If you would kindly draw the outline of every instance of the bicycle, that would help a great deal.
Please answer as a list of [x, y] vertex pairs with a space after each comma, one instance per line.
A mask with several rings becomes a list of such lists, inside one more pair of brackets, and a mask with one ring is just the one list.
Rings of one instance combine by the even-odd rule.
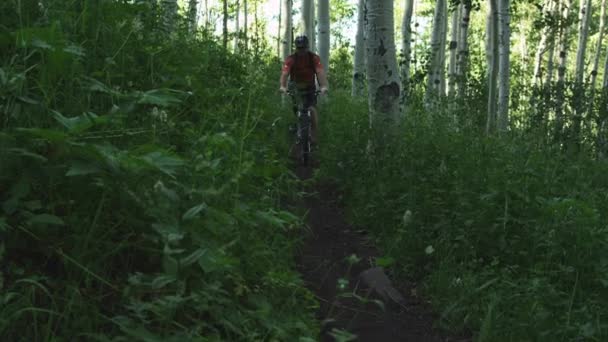
[[[301, 99], [298, 101], [299, 96], [291, 90], [286, 93], [292, 97], [294, 114], [295, 114], [297, 119], [296, 126], [294, 130], [296, 134], [296, 146], [299, 146], [299, 159], [303, 166], [308, 166], [310, 162], [312, 150], [312, 118], [310, 106], [305, 106], [305, 103]], [[316, 90], [314, 93], [315, 98], [322, 92]]]

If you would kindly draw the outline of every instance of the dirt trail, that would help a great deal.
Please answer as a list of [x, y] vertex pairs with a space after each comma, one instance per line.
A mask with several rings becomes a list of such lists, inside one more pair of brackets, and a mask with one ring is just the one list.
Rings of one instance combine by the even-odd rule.
[[[364, 298], [375, 299], [380, 298], [370, 293], [360, 281], [359, 275], [363, 271], [372, 267], [372, 259], [379, 254], [363, 231], [358, 231], [345, 222], [337, 191], [330, 185], [316, 185], [316, 194], [307, 198], [303, 204], [308, 211], [307, 222], [311, 230], [299, 260], [300, 270], [307, 285], [317, 296], [321, 304], [318, 316], [324, 324], [320, 341], [337, 341], [332, 335], [332, 329], [344, 330], [358, 337], [349, 341], [364, 341], [383, 342], [400, 341], [425, 342], [470, 341], [465, 337], [450, 337], [437, 331], [434, 326], [437, 317], [430, 312], [426, 303], [412, 295], [413, 284], [393, 284], [405, 298], [402, 305], [387, 301], [384, 310], [375, 303], [341, 295], [354, 293]], [[300, 168], [296, 172], [303, 179], [310, 177], [311, 169]], [[350, 267], [347, 258], [354, 254], [361, 260]], [[339, 283], [344, 284], [344, 289], [338, 290]]]

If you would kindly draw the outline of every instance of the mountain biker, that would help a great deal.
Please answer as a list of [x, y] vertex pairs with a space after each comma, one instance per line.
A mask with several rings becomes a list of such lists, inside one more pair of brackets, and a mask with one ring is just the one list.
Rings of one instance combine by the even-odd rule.
[[316, 132], [318, 123], [316, 106], [316, 88], [315, 75], [320, 87], [320, 91], [323, 96], [328, 92], [328, 84], [325, 72], [318, 55], [309, 51], [309, 41], [306, 35], [299, 35], [295, 40], [296, 52], [286, 58], [283, 65], [280, 80], [280, 87], [279, 91], [283, 93], [287, 92], [287, 82], [288, 76], [292, 82], [294, 82], [298, 93], [305, 107], [309, 107], [311, 111], [312, 121], [312, 130], [311, 134], [312, 142], [316, 144]]

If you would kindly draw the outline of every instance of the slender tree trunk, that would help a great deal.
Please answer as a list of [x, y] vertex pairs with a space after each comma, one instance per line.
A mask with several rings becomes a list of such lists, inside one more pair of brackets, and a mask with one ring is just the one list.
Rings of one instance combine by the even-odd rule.
[[448, 76], [448, 96], [454, 96], [456, 91], [457, 75], [457, 63], [458, 41], [460, 34], [460, 16], [461, 12], [459, 6], [454, 9], [452, 14], [451, 31], [451, 39], [449, 45], [450, 56]]
[[301, 5], [301, 23], [300, 21], [301, 28], [301, 32], [309, 38], [309, 43], [311, 43], [310, 39], [311, 39], [312, 35], [311, 18], [312, 13], [311, 12], [312, 6], [311, 4], [312, 0], [302, 0]]
[[282, 22], [281, 26], [283, 30], [281, 36], [282, 47], [281, 52], [281, 60], [285, 60], [291, 54], [292, 40], [292, 0], [282, 0], [283, 13], [282, 18]]
[[367, 0], [367, 7], [367, 62], [367, 74], [370, 114], [370, 122], [375, 130], [384, 132], [400, 121], [399, 106], [400, 83], [396, 57], [396, 50], [394, 40], [393, 0]]
[[282, 53], [281, 55], [282, 35], [283, 14], [284, 9], [283, 5], [284, 5], [283, 1], [281, 0], [279, 6], [279, 19], [278, 17], [279, 22], [277, 36], [277, 58], [281, 59]]
[[600, 25], [598, 35], [598, 39], [596, 47], [596, 54], [594, 58], [593, 67], [591, 74], [591, 86], [592, 92], [595, 88], [597, 78], [599, 65], [605, 28], [606, 14], [606, 0], [602, 0], [601, 7], [600, 21]]
[[[540, 39], [537, 50], [535, 55], [533, 76], [532, 83], [533, 88], [537, 86], [540, 82], [542, 78], [542, 66], [543, 56], [547, 49], [547, 41], [549, 32], [552, 28], [545, 25], [541, 30], [541, 34]], [[546, 13], [548, 13], [552, 2], [552, 0], [546, 0], [543, 7], [541, 11], [541, 15], [544, 19], [546, 17]]]
[[[555, 32], [555, 26], [549, 31], [548, 46], [547, 71], [545, 77], [546, 77], [544, 82], [547, 87], [550, 87], [553, 81], [554, 67], [555, 42], [556, 35]], [[551, 3], [550, 14], [551, 18], [556, 18], [556, 12], [559, 8], [558, 4], [561, 0], [552, 0]]]
[[584, 67], [586, 48], [588, 40], [589, 22], [591, 11], [591, 0], [580, 0], [579, 25], [579, 36], [577, 52], [576, 63], [575, 80], [577, 84], [582, 84], [584, 76]]
[[243, 48], [248, 51], [248, 4], [248, 0], [243, 0]]
[[606, 56], [604, 68], [604, 76], [602, 90], [602, 95], [603, 99], [599, 111], [597, 141], [598, 150], [598, 154], [600, 159], [604, 159], [608, 154], [608, 52]]
[[579, 36], [577, 52], [573, 103], [573, 111], [571, 132], [572, 138], [571, 144], [572, 142], [576, 148], [578, 147], [580, 138], [581, 124], [582, 123], [585, 104], [585, 91], [583, 83], [584, 82], [585, 66], [585, 57], [589, 32], [589, 25], [592, 9], [591, 4], [591, 0], [580, 0], [579, 25]]
[[320, 58], [323, 65], [326, 71], [327, 75], [329, 70], [330, 42], [330, 29], [329, 0], [318, 0], [318, 22], [319, 36], [318, 49]]
[[498, 0], [489, 0], [488, 14], [487, 18], [486, 35], [487, 38], [486, 47], [488, 66], [488, 109], [486, 129], [486, 133], [489, 134], [493, 133], [496, 129], [497, 115], [497, 82], [499, 65], [498, 36]]
[[405, 5], [403, 18], [402, 23], [402, 50], [403, 60], [401, 64], [402, 94], [402, 98], [405, 99], [406, 93], [409, 88], [410, 68], [411, 60], [411, 44], [412, 36], [411, 21], [413, 13], [414, 4], [414, 0], [405, 0]]
[[353, 72], [352, 89], [352, 96], [357, 97], [362, 96], [364, 91], [365, 85], [365, 33], [366, 10], [365, 0], [358, 0], [358, 12], [356, 40], [355, 48]]
[[228, 45], [228, 0], [223, 0], [223, 45], [224, 49], [227, 49]]
[[507, 130], [509, 125], [510, 84], [510, 0], [498, 0], [499, 8], [499, 47], [498, 100], [497, 112], [498, 118], [497, 127], [499, 131], [503, 132]]
[[196, 31], [197, 23], [197, 14], [198, 0], [189, 0], [188, 13], [188, 23], [190, 32], [192, 33]]
[[240, 13], [240, 0], [236, 0], [236, 8], [235, 27], [235, 31], [236, 35], [235, 36], [233, 49], [235, 53], [238, 53], [239, 49], [240, 28], [240, 19], [239, 21]]
[[440, 87], [439, 92], [440, 96], [446, 96], [446, 49], [447, 44], [448, 22], [448, 1], [446, 0], [443, 11], [442, 22], [441, 40], [440, 57], [440, 63], [439, 67], [440, 73]]
[[315, 23], [316, 13], [315, 0], [310, 0], [311, 11], [310, 14], [310, 29], [311, 35], [309, 36], [310, 44], [310, 50], [314, 52], [317, 52], [316, 47], [317, 49], [316, 32], [316, 27]]
[[556, 92], [556, 109], [555, 124], [556, 136], [560, 139], [563, 126], [563, 118], [565, 82], [565, 77], [567, 66], [568, 46], [569, 48], [568, 42], [570, 30], [570, 25], [569, 21], [570, 17], [570, 9], [572, 5], [572, 0], [565, 0], [562, 7], [560, 31], [559, 59], [558, 68], [558, 80]]
[[427, 87], [425, 95], [425, 105], [429, 110], [440, 94], [441, 88], [443, 70], [441, 66], [442, 60], [442, 51], [446, 46], [441, 44], [445, 41], [442, 37], [444, 31], [444, 22], [446, 15], [445, 11], [447, 7], [447, 4], [445, 0], [437, 0], [434, 15], [432, 33], [430, 47], [430, 62], [427, 79]]
[[466, 89], [468, 69], [469, 59], [468, 30], [469, 31], [471, 7], [472, 7], [471, 2], [465, 2], [460, 5], [461, 15], [460, 22], [460, 34], [458, 48], [457, 73], [458, 83], [458, 89], [459, 95], [462, 99], [466, 94]]

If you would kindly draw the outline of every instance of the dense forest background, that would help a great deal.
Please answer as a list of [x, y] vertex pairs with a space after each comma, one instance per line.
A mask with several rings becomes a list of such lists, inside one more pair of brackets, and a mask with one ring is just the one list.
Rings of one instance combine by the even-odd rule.
[[[303, 211], [296, 205], [310, 182], [330, 181], [339, 185], [350, 221], [368, 230], [384, 255], [373, 262], [400, 278], [420, 280], [419, 290], [438, 313], [438, 326], [451, 331], [471, 331], [477, 341], [602, 341], [608, 339], [608, 161], [608, 58], [605, 35], [606, 1], [581, 0], [509, 1], [388, 0], [272, 2], [280, 17], [265, 15], [265, 1], [87, 0], [5, 0], [0, 2], [0, 336], [7, 341], [97, 340], [102, 341], [315, 341], [322, 325], [314, 316], [319, 303], [296, 270], [295, 258], [306, 232]], [[328, 69], [331, 94], [320, 103], [320, 143], [315, 155], [320, 164], [312, 180], [303, 182], [294, 175], [289, 158], [291, 111], [277, 92], [280, 61], [292, 52], [292, 38], [306, 32]]]

